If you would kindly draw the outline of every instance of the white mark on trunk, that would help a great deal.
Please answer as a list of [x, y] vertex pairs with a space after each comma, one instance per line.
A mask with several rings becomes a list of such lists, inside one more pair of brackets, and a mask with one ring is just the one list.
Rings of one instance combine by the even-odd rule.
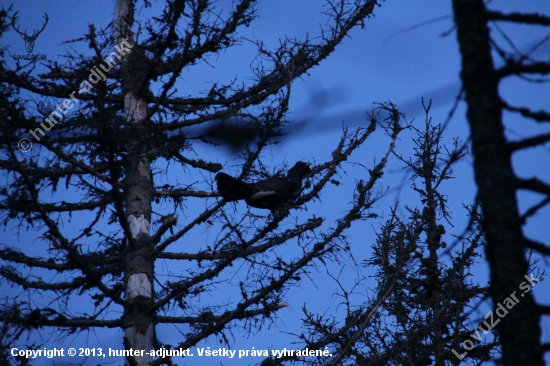
[[124, 110], [128, 121], [140, 121], [145, 119], [146, 113], [146, 103], [142, 100], [137, 98], [131, 93], [127, 93], [124, 98]]
[[[152, 324], [150, 324], [145, 334], [140, 333], [135, 327], [126, 328], [125, 333], [128, 339], [130, 344], [137, 350], [144, 350], [143, 356], [139, 357], [135, 357], [135, 359], [139, 365], [143, 365], [147, 364], [153, 360], [151, 356], [147, 354], [149, 351], [154, 349], [154, 346], [152, 342], [153, 336], [153, 328]], [[129, 365], [126, 361], [124, 365]]]
[[139, 217], [137, 217], [133, 215], [129, 215], [128, 217], [128, 221], [130, 226], [130, 230], [133, 238], [137, 238], [137, 237], [139, 233], [143, 233], [148, 234], [150, 225], [149, 220], [148, 221], [142, 213]]
[[141, 176], [146, 177], [147, 177], [150, 182], [151, 179], [149, 165], [149, 161], [145, 162], [142, 160], [140, 160], [138, 164], [138, 171]]
[[134, 273], [129, 276], [128, 281], [126, 292], [126, 298], [130, 301], [138, 296], [152, 297], [152, 286], [151, 282], [148, 277], [146, 273]]

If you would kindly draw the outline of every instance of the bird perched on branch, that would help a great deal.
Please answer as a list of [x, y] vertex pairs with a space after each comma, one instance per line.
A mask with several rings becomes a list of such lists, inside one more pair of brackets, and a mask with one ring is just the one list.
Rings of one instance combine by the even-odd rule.
[[247, 183], [228, 175], [224, 173], [218, 173], [215, 178], [217, 182], [218, 190], [222, 197], [228, 201], [245, 200], [248, 205], [252, 207], [267, 209], [274, 211], [282, 204], [289, 202], [302, 187], [302, 181], [305, 175], [310, 171], [309, 162], [297, 162], [288, 172], [286, 177], [280, 176], [275, 176], [253, 183]]

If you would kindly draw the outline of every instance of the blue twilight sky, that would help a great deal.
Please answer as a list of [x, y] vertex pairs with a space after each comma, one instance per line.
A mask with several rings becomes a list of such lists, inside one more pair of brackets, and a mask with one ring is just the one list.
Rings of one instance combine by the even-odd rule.
[[[447, 0], [392, 0], [383, 2], [366, 22], [366, 29], [354, 29], [330, 57], [293, 85], [289, 120], [306, 122], [305, 127], [264, 154], [264, 162], [276, 167], [284, 161], [292, 165], [296, 160], [325, 161], [338, 142], [342, 126], [358, 127], [366, 122], [365, 111], [373, 108], [375, 102], [393, 101], [419, 129], [425, 124], [420, 98], [433, 101], [431, 115], [434, 123], [443, 123], [447, 117], [460, 87], [459, 75], [460, 61], [456, 36], [453, 30], [451, 2]], [[34, 53], [44, 53], [48, 59], [62, 62], [66, 49], [89, 53], [82, 43], [63, 43], [81, 37], [91, 24], [103, 29], [112, 21], [114, 1], [23, 1], [15, 2], [12, 9], [19, 11], [20, 30], [41, 24], [45, 12], [49, 15], [49, 23], [37, 40]], [[234, 331], [234, 349], [256, 349], [292, 347], [294, 339], [282, 332], [300, 332], [301, 307], [304, 303], [312, 310], [330, 312], [337, 308], [336, 289], [325, 268], [319, 267], [301, 287], [291, 289], [287, 295], [289, 306], [280, 312], [274, 325], [253, 336]], [[258, 7], [259, 18], [239, 33], [248, 40], [263, 40], [267, 46], [275, 47], [283, 36], [303, 38], [307, 34], [315, 37], [326, 20], [322, 15], [324, 2], [316, 0], [261, 2]], [[237, 75], [241, 80], [250, 75], [249, 66], [256, 53], [250, 42], [244, 41], [241, 45], [212, 58], [210, 64], [197, 65], [184, 74], [176, 86], [182, 95], [199, 93], [209, 89], [212, 82], [230, 80]], [[473, 203], [475, 192], [471, 156], [454, 169], [456, 179], [445, 183], [443, 190], [448, 196], [448, 203], [456, 227], [447, 229], [448, 235], [462, 233], [468, 220], [462, 205]], [[345, 209], [345, 203], [350, 201], [353, 180], [366, 172], [357, 169], [342, 178], [343, 187], [330, 189], [300, 217], [322, 216], [329, 222]], [[400, 164], [393, 158], [383, 182], [391, 193], [376, 204], [374, 211], [387, 217], [389, 207], [397, 201], [403, 206], [416, 203]], [[549, 105], [550, 91], [548, 84], [526, 85], [515, 79], [502, 84], [501, 93], [515, 104], [539, 108]], [[522, 152], [513, 158], [515, 166], [523, 177], [538, 176], [550, 181], [550, 155], [547, 147]], [[121, 331], [96, 330], [61, 342], [56, 340], [49, 343], [50, 347], [110, 347], [122, 349]], [[348, 235], [355, 258], [359, 262], [369, 257], [375, 230], [383, 219], [353, 226]], [[345, 164], [359, 163], [368, 166], [380, 156], [387, 141], [379, 131]], [[504, 25], [502, 27], [520, 49], [527, 50], [544, 35], [541, 28]], [[539, 0], [521, 2], [521, 9], [514, 0], [500, 1], [494, 0], [488, 6], [498, 10], [550, 13], [550, 2]], [[239, 164], [238, 156], [227, 149], [196, 145], [196, 154], [224, 164], [229, 172]], [[526, 232], [532, 238], [547, 242], [550, 237], [550, 208], [547, 207], [529, 221]], [[543, 131], [543, 127], [505, 113], [508, 136], [513, 139], [527, 136]], [[468, 132], [464, 104], [460, 104], [445, 133], [449, 147], [454, 137], [467, 142]], [[32, 233], [5, 231], [1, 242], [40, 251], [38, 242]], [[187, 251], [213, 241], [216, 233], [201, 229], [194, 232], [191, 240], [171, 246], [170, 251]], [[1, 43], [8, 48], [8, 55], [26, 53], [21, 37], [10, 28]], [[200, 358], [200, 365], [235, 365], [254, 364], [256, 359], [227, 360]], [[179, 333], [172, 327], [159, 327], [158, 336], [166, 342], [177, 342]], [[544, 282], [535, 289], [538, 302], [550, 302], [548, 283]], [[476, 268], [475, 282], [485, 283], [488, 276], [486, 263], [482, 260]], [[538, 201], [536, 195], [519, 193], [521, 211]], [[343, 263], [342, 281], [351, 284], [357, 275], [352, 267]], [[155, 4], [151, 10], [138, 7], [137, 20], [141, 21], [159, 12], [159, 6]], [[405, 155], [411, 154], [410, 132], [398, 144], [397, 151]], [[191, 173], [183, 172], [167, 180], [171, 183], [189, 181]], [[161, 262], [155, 267], [161, 272], [175, 271], [171, 263]], [[187, 205], [199, 212], [207, 204], [190, 200]], [[550, 43], [539, 47], [536, 55], [550, 55]], [[178, 364], [195, 365], [199, 359], [175, 359]], [[547, 318], [542, 326], [545, 339], [550, 339], [549, 323]], [[293, 250], [288, 244], [280, 248], [282, 255], [291, 255]], [[70, 231], [78, 226], [78, 216], [64, 228]], [[376, 284], [367, 283], [359, 290], [364, 294]], [[218, 1], [219, 9], [226, 8], [231, 1]], [[212, 296], [227, 296], [221, 287]], [[333, 265], [329, 270], [333, 276], [340, 270]], [[485, 307], [476, 315], [483, 316], [489, 307]], [[120, 359], [111, 358], [112, 364], [120, 364]], [[245, 210], [244, 204], [237, 204], [237, 210]], [[218, 348], [212, 340], [207, 346]], [[235, 278], [244, 275], [235, 270]], [[2, 1], [4, 8], [11, 3]], [[91, 357], [90, 364], [98, 361]]]

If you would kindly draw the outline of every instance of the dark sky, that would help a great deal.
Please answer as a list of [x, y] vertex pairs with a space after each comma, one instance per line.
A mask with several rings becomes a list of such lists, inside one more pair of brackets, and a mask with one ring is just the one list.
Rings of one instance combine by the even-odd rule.
[[[452, 30], [451, 2], [447, 0], [393, 0], [384, 2], [366, 22], [366, 29], [355, 29], [328, 59], [294, 84], [289, 119], [296, 122], [288, 128], [294, 132], [279, 145], [270, 149], [264, 156], [264, 163], [279, 165], [284, 161], [291, 165], [298, 160], [323, 161], [337, 144], [343, 124], [356, 127], [366, 123], [366, 111], [374, 107], [373, 103], [391, 101], [420, 128], [425, 124], [421, 98], [432, 99], [431, 117], [435, 123], [444, 123], [460, 89], [459, 72], [460, 62], [455, 34]], [[67, 44], [63, 42], [81, 37], [88, 29], [89, 23], [103, 28], [111, 21], [114, 5], [112, 1], [23, 0], [15, 3], [13, 9], [18, 11], [21, 30], [41, 24], [44, 12], [49, 15], [49, 23], [37, 40], [34, 53], [45, 53], [48, 59], [63, 62], [64, 50], [73, 47], [76, 51], [89, 52], [79, 44]], [[324, 24], [322, 1], [277, 0], [259, 4], [259, 18], [240, 34], [247, 40], [261, 39], [273, 48], [283, 36], [303, 38], [307, 31], [311, 37], [318, 34], [320, 24]], [[320, 280], [314, 284], [308, 281], [288, 294], [289, 307], [281, 311], [275, 328], [241, 341], [242, 334], [235, 333], [235, 349], [291, 347], [290, 338], [279, 331], [301, 331], [295, 327], [302, 315], [300, 309], [304, 303], [321, 312], [329, 306], [333, 309], [338, 305], [332, 289], [322, 288]], [[183, 75], [176, 88], [183, 94], [195, 94], [209, 89], [211, 82], [229, 80], [236, 76], [246, 78], [250, 73], [249, 66], [255, 53], [250, 41], [243, 40], [241, 45], [212, 59], [211, 65], [199, 65]], [[472, 204], [475, 194], [470, 156], [455, 171], [456, 180], [447, 183], [443, 189], [449, 196], [450, 209], [456, 219], [455, 229], [447, 234], [460, 234], [464, 229], [467, 219], [461, 203]], [[518, 81], [504, 83], [501, 92], [513, 100], [515, 105], [547, 106], [550, 99], [549, 84], [527, 88]], [[514, 164], [522, 176], [529, 177], [536, 173], [550, 181], [550, 156], [548, 149], [529, 150], [514, 158]], [[71, 344], [122, 348], [121, 333], [99, 331], [78, 337]], [[490, 2], [489, 6], [503, 11], [550, 12], [550, 1], [521, 1], [508, 0]], [[350, 231], [356, 257], [361, 260], [369, 256], [369, 242], [373, 237], [375, 227], [370, 223]], [[461, 104], [447, 127], [445, 143], [450, 144], [455, 136], [466, 142], [469, 134], [465, 116], [465, 107]], [[531, 220], [525, 232], [532, 238], [546, 241], [550, 236], [550, 211], [548, 207]], [[511, 35], [517, 47], [526, 50], [541, 36], [540, 29], [501, 26]], [[351, 163], [371, 164], [380, 154], [383, 138], [381, 134], [350, 158]], [[542, 127], [531, 125], [512, 116], [504, 115], [508, 134], [512, 139], [527, 136], [540, 131]], [[228, 166], [237, 164], [235, 154], [228, 149], [197, 146], [196, 152]], [[24, 44], [19, 35], [10, 29], [2, 42], [12, 55], [25, 53]], [[395, 189], [376, 208], [385, 213], [397, 199], [402, 204], [412, 202], [405, 190]], [[343, 197], [324, 195], [322, 204], [316, 206], [316, 215], [331, 218], [334, 207]], [[384, 184], [392, 188], [400, 187], [404, 174], [396, 161], [392, 161]], [[485, 282], [487, 278], [487, 265], [483, 262], [476, 267], [475, 281]], [[547, 282], [535, 289], [536, 299], [550, 301]], [[523, 210], [537, 200], [534, 195], [520, 194], [520, 206]], [[158, 11], [158, 6], [151, 9], [140, 9], [136, 19], [142, 20]], [[404, 138], [398, 146], [399, 153], [410, 154], [411, 142]], [[158, 333], [168, 341], [171, 336], [176, 343], [178, 333], [160, 328]], [[8, 242], [14, 245], [33, 238], [24, 234], [22, 238], [14, 236]], [[203, 358], [200, 365], [218, 365], [221, 360]], [[224, 365], [244, 365], [243, 360], [223, 360]], [[543, 325], [545, 340], [550, 339], [549, 322]], [[548, 55], [550, 48], [548, 44], [536, 51]], [[196, 240], [214, 239], [199, 233]], [[227, 7], [228, 1], [219, 1], [219, 8]], [[341, 178], [351, 184], [354, 175]], [[351, 270], [344, 274], [352, 279], [355, 273]], [[175, 179], [183, 182], [187, 177], [183, 174]], [[323, 273], [318, 273], [318, 278], [327, 278]], [[212, 342], [206, 346], [218, 347]], [[255, 359], [244, 360], [254, 364]]]

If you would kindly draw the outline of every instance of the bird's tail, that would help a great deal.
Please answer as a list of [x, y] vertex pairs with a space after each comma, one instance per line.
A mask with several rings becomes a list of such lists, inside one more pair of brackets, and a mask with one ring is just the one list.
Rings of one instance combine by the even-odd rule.
[[251, 185], [246, 183], [227, 174], [223, 173], [218, 173], [215, 178], [217, 182], [217, 186], [218, 190], [222, 197], [229, 201], [233, 201], [245, 199], [253, 195], [256, 190]]

